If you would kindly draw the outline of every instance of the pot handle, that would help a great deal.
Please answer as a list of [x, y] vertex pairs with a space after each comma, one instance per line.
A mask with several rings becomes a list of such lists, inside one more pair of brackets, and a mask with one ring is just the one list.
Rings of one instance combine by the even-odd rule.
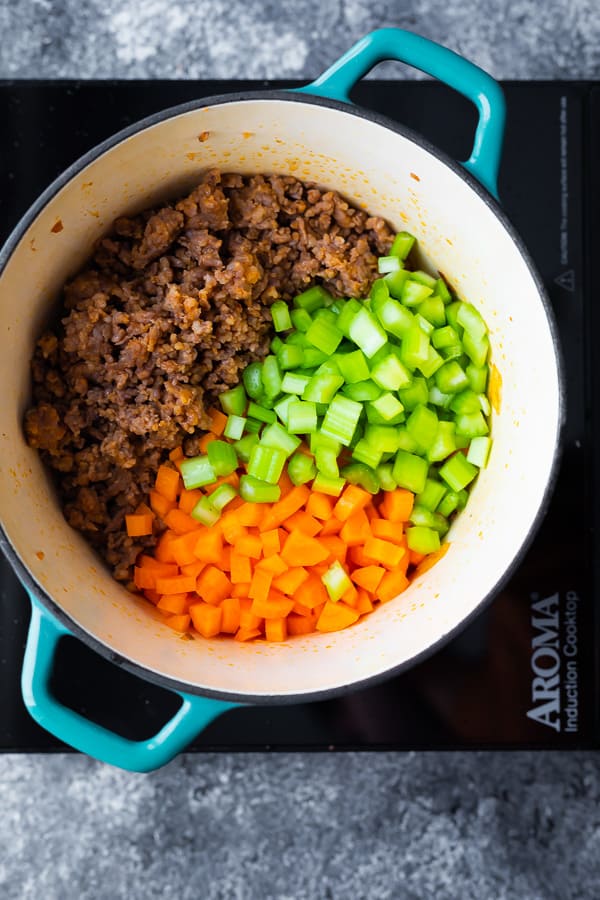
[[350, 103], [349, 94], [354, 85], [377, 64], [386, 60], [397, 60], [408, 64], [434, 77], [462, 94], [477, 107], [479, 118], [470, 158], [462, 164], [497, 199], [497, 182], [505, 124], [505, 101], [501, 87], [491, 76], [474, 64], [450, 50], [422, 36], [396, 28], [384, 28], [372, 32], [361, 39], [311, 84], [298, 89], [302, 93], [326, 97]]
[[58, 622], [31, 593], [32, 615], [27, 638], [21, 682], [23, 700], [29, 713], [38, 724], [63, 742], [99, 760], [129, 771], [146, 772], [156, 769], [168, 762], [186, 747], [201, 730], [222, 713], [238, 705], [231, 703], [178, 692], [183, 704], [171, 719], [152, 737], [143, 741], [132, 741], [96, 724], [60, 703], [50, 692], [49, 685], [56, 647], [61, 637], [72, 634], [65, 626]]

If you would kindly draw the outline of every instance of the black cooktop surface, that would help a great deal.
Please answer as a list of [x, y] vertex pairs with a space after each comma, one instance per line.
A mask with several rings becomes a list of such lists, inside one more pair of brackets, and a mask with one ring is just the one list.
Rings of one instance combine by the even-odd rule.
[[[598, 281], [593, 264], [600, 248], [600, 87], [587, 83], [505, 83], [509, 119], [499, 188], [505, 209], [526, 242], [545, 281], [558, 321], [567, 372], [568, 417], [560, 476], [548, 514], [521, 567], [491, 605], [451, 643], [422, 664], [388, 682], [333, 700], [295, 706], [236, 708], [217, 719], [195, 740], [190, 749], [411, 749], [504, 747], [567, 748], [600, 746], [598, 661], [600, 646], [596, 597], [599, 585], [594, 542], [599, 509], [595, 493], [598, 423], [594, 408], [600, 370], [593, 349], [598, 331]], [[0, 241], [48, 183], [81, 154], [122, 127], [160, 109], [203, 96], [241, 90], [290, 86], [272, 82], [0, 82]], [[178, 704], [171, 695], [109, 664], [72, 638], [62, 641], [52, 687], [62, 701], [129, 738], [150, 736]], [[437, 83], [368, 81], [357, 86], [355, 101], [409, 125], [456, 158], [466, 158], [470, 151], [476, 112], [463, 98]], [[28, 599], [8, 564], [0, 556], [0, 749], [7, 751], [48, 751], [66, 748], [30, 720], [20, 698], [20, 670], [29, 616]]]

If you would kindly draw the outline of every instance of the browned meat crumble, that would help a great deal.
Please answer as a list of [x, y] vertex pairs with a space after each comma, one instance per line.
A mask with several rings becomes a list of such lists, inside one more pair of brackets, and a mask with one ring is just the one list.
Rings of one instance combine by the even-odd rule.
[[237, 383], [246, 364], [267, 354], [270, 338], [269, 306], [277, 299], [290, 299], [316, 281], [338, 296], [364, 297], [376, 273], [377, 256], [386, 253], [394, 236], [385, 222], [351, 206], [339, 194], [284, 176], [223, 174], [211, 169], [188, 196], [171, 205], [115, 221], [110, 235], [100, 241], [88, 266], [63, 288], [60, 323], [39, 338], [32, 363], [33, 404], [24, 417], [27, 440], [55, 471], [66, 519], [85, 535], [121, 580], [126, 580], [135, 557], [154, 538], [132, 539], [125, 534], [124, 517], [146, 497], [158, 467], [170, 450], [182, 444], [188, 456], [196, 451], [198, 438], [208, 426], [207, 411], [222, 391]]

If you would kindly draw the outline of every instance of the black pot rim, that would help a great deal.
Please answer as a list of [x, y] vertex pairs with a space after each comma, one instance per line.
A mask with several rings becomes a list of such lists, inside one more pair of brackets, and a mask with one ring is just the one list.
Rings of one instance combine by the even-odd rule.
[[562, 434], [566, 417], [566, 384], [564, 366], [556, 321], [544, 284], [520, 236], [496, 200], [467, 170], [416, 132], [377, 112], [324, 97], [283, 90], [243, 91], [201, 98], [171, 107], [144, 118], [118, 132], [93, 148], [73, 163], [49, 185], [19, 221], [0, 251], [0, 276], [27, 229], [58, 192], [84, 168], [124, 140], [150, 127], [166, 120], [201, 108], [243, 101], [272, 100], [320, 106], [337, 110], [357, 118], [371, 121], [412, 141], [445, 165], [471, 188], [502, 224], [526, 265], [537, 288], [551, 334], [558, 376], [559, 392], [558, 424], [555, 438], [551, 470], [540, 505], [523, 542], [501, 577], [466, 617], [425, 649], [398, 664], [366, 678], [323, 690], [283, 694], [254, 694], [213, 690], [186, 683], [154, 671], [119, 654], [77, 624], [43, 588], [17, 554], [0, 521], [0, 546], [24, 586], [39, 602], [75, 636], [106, 659], [145, 680], [178, 693], [197, 695], [241, 704], [282, 705], [332, 699], [347, 693], [367, 688], [394, 677], [423, 661], [438, 651], [484, 610], [516, 570], [528, 549], [546, 513], [558, 476], [562, 451]]

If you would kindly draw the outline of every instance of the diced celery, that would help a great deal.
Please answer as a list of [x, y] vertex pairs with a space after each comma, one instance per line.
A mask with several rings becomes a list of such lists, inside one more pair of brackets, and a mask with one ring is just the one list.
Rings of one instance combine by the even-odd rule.
[[283, 451], [288, 456], [292, 454], [299, 446], [301, 442], [297, 437], [291, 434], [277, 422], [269, 425], [265, 428], [261, 437], [260, 442], [264, 447], [269, 447]]
[[480, 468], [484, 468], [487, 464], [491, 447], [491, 439], [486, 436], [481, 436], [472, 438], [467, 455], [467, 461]]
[[340, 453], [343, 445], [338, 441], [326, 436], [321, 432], [317, 431], [309, 435], [309, 443], [311, 452], [316, 453], [317, 449], [322, 448], [328, 449], [334, 452], [337, 457]]
[[242, 374], [242, 378], [244, 386], [249, 397], [256, 400], [261, 395], [263, 390], [262, 385], [262, 366], [260, 362], [253, 362], [246, 367]]
[[271, 503], [276, 502], [280, 499], [281, 491], [279, 485], [275, 484], [270, 484], [255, 478], [250, 475], [242, 475], [240, 479], [240, 495], [246, 502], [261, 503]]
[[428, 359], [430, 343], [427, 335], [417, 324], [408, 330], [403, 337], [401, 355], [402, 361], [412, 372]]
[[316, 467], [313, 458], [301, 452], [296, 452], [290, 458], [287, 465], [287, 471], [291, 481], [295, 485], [300, 485], [312, 480], [316, 474]]
[[390, 273], [384, 276], [384, 280], [389, 290], [391, 296], [397, 300], [401, 299], [404, 286], [408, 280], [410, 275], [409, 271], [405, 269], [402, 269], [396, 272]]
[[407, 420], [406, 425], [407, 430], [418, 446], [425, 453], [429, 451], [434, 444], [438, 428], [438, 418], [434, 411], [420, 403], [411, 413]]
[[424, 377], [416, 376], [411, 384], [405, 388], [401, 389], [398, 393], [401, 402], [405, 409], [411, 410], [419, 404], [427, 404], [429, 397], [428, 385]]
[[398, 428], [396, 427], [381, 425], [368, 424], [365, 429], [364, 436], [367, 441], [375, 447], [378, 447], [382, 453], [395, 453], [399, 448]]
[[439, 481], [428, 477], [423, 491], [415, 497], [415, 503], [426, 508], [432, 512], [434, 512], [447, 492], [447, 487]]
[[475, 366], [482, 367], [485, 365], [489, 351], [489, 339], [486, 333], [480, 338], [475, 338], [470, 334], [465, 332], [463, 336], [463, 347], [465, 352]]
[[373, 469], [377, 468], [381, 461], [383, 451], [369, 442], [365, 438], [361, 438], [357, 443], [352, 452], [352, 458], [357, 461], [363, 463]]
[[288, 455], [283, 451], [270, 446], [265, 446], [260, 443], [253, 448], [251, 453], [248, 465], [248, 475], [270, 484], [276, 484], [281, 476]]
[[463, 414], [457, 415], [456, 420], [456, 430], [457, 434], [470, 438], [472, 438], [488, 435], [489, 428], [481, 411], [473, 413]]
[[470, 335], [474, 341], [480, 341], [483, 336], [487, 334], [487, 328], [483, 319], [477, 309], [471, 304], [463, 301], [457, 313], [457, 321], [464, 329], [466, 334]]
[[370, 402], [370, 407], [382, 417], [385, 422], [389, 422], [404, 411], [403, 403], [392, 392], [386, 392], [376, 399]]
[[248, 405], [247, 415], [252, 418], [268, 424], [276, 421], [276, 413], [272, 410], [259, 405], [251, 401]]
[[291, 329], [292, 325], [289, 307], [285, 301], [276, 301], [270, 308], [271, 315], [275, 331], [280, 332]]
[[479, 368], [470, 363], [466, 366], [466, 374], [469, 381], [470, 388], [477, 394], [485, 393], [487, 387], [488, 373], [488, 367], [484, 366]]
[[301, 332], [306, 333], [312, 322], [312, 318], [309, 312], [303, 308], [299, 308], [291, 310], [290, 315], [294, 328]]
[[340, 473], [337, 459], [338, 455], [336, 451], [326, 446], [317, 446], [315, 453], [315, 462], [317, 470], [326, 477], [331, 478], [338, 478]]
[[346, 483], [345, 479], [343, 477], [333, 478], [329, 478], [318, 472], [317, 472], [312, 485], [312, 490], [338, 497], [341, 493]]
[[403, 267], [400, 258], [397, 256], [391, 255], [378, 258], [378, 272], [382, 275], [398, 271]]
[[409, 273], [412, 280], [422, 285], [424, 285], [432, 289], [435, 289], [437, 283], [437, 279], [428, 273], [421, 270], [416, 270]]
[[321, 310], [315, 316], [311, 325], [306, 333], [306, 337], [310, 344], [328, 355], [334, 353], [343, 338], [343, 332], [336, 326], [337, 317], [329, 310]]
[[321, 576], [321, 580], [325, 587], [331, 601], [336, 602], [353, 586], [349, 576], [339, 561], [335, 560], [326, 572]]
[[282, 381], [282, 391], [287, 394], [292, 394], [301, 396], [309, 383], [310, 379], [308, 376], [295, 372], [286, 372]]
[[436, 327], [431, 336], [431, 342], [434, 347], [439, 350], [451, 346], [455, 346], [459, 344], [459, 338], [457, 333], [453, 327], [449, 325], [445, 325], [444, 327]]
[[337, 394], [333, 399], [324, 418], [321, 428], [323, 434], [348, 446], [351, 441], [362, 412], [362, 404]]
[[410, 453], [414, 453], [418, 450], [418, 446], [416, 442], [407, 430], [405, 425], [403, 425], [398, 427], [397, 431], [398, 433], [398, 449], [403, 450]]
[[427, 461], [420, 456], [400, 449], [397, 453], [393, 466], [393, 476], [399, 486], [407, 489], [416, 494], [421, 493], [425, 486], [429, 467]]
[[390, 255], [397, 255], [402, 260], [406, 259], [416, 240], [414, 236], [408, 232], [404, 231], [396, 233], [389, 252]]
[[293, 434], [303, 434], [315, 431], [317, 427], [317, 413], [315, 403], [301, 400], [295, 400], [290, 403], [287, 411], [288, 415], [287, 430]]
[[209, 443], [207, 449], [207, 453], [209, 461], [215, 473], [219, 477], [226, 476], [232, 474], [236, 469], [238, 465], [238, 460], [236, 452], [233, 446], [229, 443], [220, 440], [216, 440]]
[[295, 307], [304, 309], [311, 313], [318, 309], [328, 305], [332, 302], [332, 297], [324, 288], [319, 285], [315, 285], [295, 297], [293, 301]]
[[304, 362], [304, 350], [301, 346], [294, 344], [284, 343], [276, 352], [277, 359], [281, 370], [287, 370], [296, 368], [302, 366]]
[[275, 398], [281, 391], [281, 387], [282, 379], [281, 372], [277, 358], [273, 355], [267, 355], [263, 361], [262, 370], [261, 374], [263, 387], [266, 397]]
[[321, 375], [326, 374], [330, 375], [332, 374], [337, 375], [341, 375], [340, 370], [338, 366], [337, 359], [337, 354], [334, 354], [320, 365], [317, 369], [315, 374]]
[[447, 362], [436, 372], [435, 377], [436, 384], [440, 391], [447, 394], [454, 394], [463, 390], [468, 387], [468, 379], [464, 371], [456, 360], [452, 360]]
[[311, 377], [302, 394], [302, 399], [316, 403], [330, 403], [338, 390], [344, 383], [343, 375], [336, 374], [315, 374]]
[[462, 337], [463, 330], [458, 321], [458, 312], [463, 302], [457, 300], [452, 302], [446, 306], [446, 317], [448, 324], [452, 326], [459, 336]]
[[478, 395], [469, 388], [454, 395], [449, 408], [456, 414], [466, 414], [478, 412], [481, 409]]
[[434, 295], [421, 302], [417, 308], [417, 312], [432, 324], [436, 328], [440, 328], [444, 326], [446, 322], [445, 307], [442, 298]]
[[453, 398], [453, 394], [446, 394], [440, 391], [437, 385], [433, 384], [429, 389], [429, 402], [434, 405], [445, 409], [449, 408], [451, 402]]
[[483, 393], [478, 394], [478, 398], [481, 410], [485, 417], [489, 417], [491, 413], [491, 407], [488, 397]]
[[281, 338], [276, 334], [270, 342], [270, 349], [273, 354], [277, 355], [280, 348], [284, 346], [284, 343]]
[[406, 530], [406, 536], [409, 549], [421, 554], [428, 554], [434, 552], [440, 548], [440, 537], [436, 530], [422, 526], [414, 526]]
[[381, 388], [371, 380], [364, 381], [345, 385], [342, 389], [343, 394], [353, 400], [360, 402], [372, 401], [381, 396], [383, 392]]
[[393, 476], [393, 465], [389, 463], [379, 464], [376, 470], [376, 474], [380, 484], [381, 489], [385, 491], [392, 491], [397, 488], [397, 484]]
[[402, 290], [401, 302], [406, 306], [413, 307], [418, 305], [433, 293], [433, 288], [418, 282], [415, 278], [415, 273], [411, 272], [409, 278], [405, 283]]
[[364, 307], [358, 300], [351, 298], [346, 303], [337, 318], [337, 326], [342, 332], [346, 338], [350, 338], [349, 329], [350, 325], [356, 314]]
[[278, 418], [287, 426], [287, 412], [290, 402], [293, 402], [294, 396], [289, 394], [286, 395], [280, 400], [275, 404], [274, 409], [277, 414]]
[[219, 396], [219, 401], [224, 413], [231, 415], [243, 416], [247, 402], [246, 392], [243, 384], [238, 384], [235, 388], [222, 392]]
[[427, 454], [427, 458], [429, 462], [438, 462], [445, 459], [457, 450], [457, 443], [455, 437], [455, 426], [454, 422], [439, 421], [435, 439]]
[[258, 442], [259, 439], [256, 433], [248, 434], [237, 441], [233, 445], [238, 456], [243, 462], [248, 462], [253, 448]]
[[216, 509], [220, 511], [238, 495], [236, 488], [229, 484], [220, 484], [210, 495], [210, 504]]
[[412, 380], [412, 376], [397, 356], [393, 353], [389, 352], [371, 369], [371, 379], [380, 387], [388, 391], [396, 391], [403, 387], [407, 386]]
[[352, 384], [369, 379], [370, 373], [369, 368], [365, 357], [361, 350], [355, 350], [354, 352], [336, 355], [336, 363], [341, 374], [346, 384]]
[[439, 355], [435, 349], [430, 345], [428, 349], [427, 359], [419, 365], [419, 369], [426, 378], [430, 378], [443, 366], [444, 362], [443, 358]]
[[438, 509], [439, 513], [448, 518], [459, 506], [459, 495], [455, 491], [449, 490], [440, 502]]
[[463, 453], [456, 453], [446, 461], [439, 471], [439, 475], [448, 485], [454, 491], [459, 492], [468, 485], [474, 479], [478, 472], [478, 468], [468, 462]]
[[387, 298], [379, 299], [373, 299], [373, 308], [375, 313], [381, 324], [388, 333], [400, 338], [415, 324], [414, 317], [410, 310], [404, 306], [397, 300], [388, 296]]
[[429, 338], [430, 338], [433, 333], [434, 329], [434, 325], [425, 318], [419, 313], [415, 311], [414, 317], [414, 321]]
[[191, 517], [207, 527], [212, 527], [221, 518], [221, 511], [212, 504], [211, 497], [204, 496], [199, 499], [190, 512]]
[[435, 294], [441, 297], [441, 298], [445, 304], [452, 302], [452, 295], [443, 277], [439, 277], [436, 281], [435, 286]]
[[341, 469], [341, 476], [347, 480], [351, 484], [359, 485], [373, 495], [377, 494], [380, 489], [380, 484], [376, 472], [368, 466], [359, 462], [354, 462]]
[[312, 346], [307, 346], [304, 350], [304, 359], [300, 368], [305, 369], [309, 369], [320, 365], [328, 359], [328, 355], [322, 351]]
[[179, 465], [179, 469], [186, 489], [189, 490], [213, 483], [217, 480], [217, 476], [209, 460], [208, 456], [204, 455], [182, 460]]
[[224, 431], [224, 436], [232, 440], [239, 440], [243, 435], [246, 423], [246, 418], [236, 415], [229, 415], [227, 421]]
[[387, 337], [386, 333], [376, 319], [368, 310], [362, 307], [355, 315], [351, 321], [349, 327], [349, 336], [354, 342], [363, 352], [367, 358], [370, 358], [387, 343]]

